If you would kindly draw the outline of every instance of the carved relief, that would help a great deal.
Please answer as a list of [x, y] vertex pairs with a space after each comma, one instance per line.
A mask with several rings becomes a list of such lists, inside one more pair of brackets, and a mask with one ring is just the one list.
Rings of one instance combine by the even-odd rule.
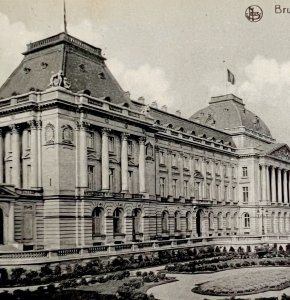
[[150, 142], [146, 144], [146, 157], [152, 158], [154, 153], [153, 152], [153, 147], [151, 143]]
[[50, 83], [49, 86], [54, 87], [59, 87], [57, 86], [63, 87], [67, 89], [69, 89], [71, 85], [68, 81], [68, 80], [64, 75], [63, 71], [59, 71], [58, 73], [52, 75], [50, 79]]
[[46, 144], [53, 144], [55, 141], [55, 130], [54, 125], [53, 125], [49, 123], [49, 124], [46, 125], [45, 130], [45, 140]]
[[72, 127], [68, 125], [64, 125], [63, 127], [62, 125], [62, 142], [68, 144], [72, 144], [73, 142], [73, 131]]
[[289, 149], [285, 146], [271, 153], [271, 156], [273, 156], [280, 159], [285, 160], [286, 160], [290, 161], [290, 153]]

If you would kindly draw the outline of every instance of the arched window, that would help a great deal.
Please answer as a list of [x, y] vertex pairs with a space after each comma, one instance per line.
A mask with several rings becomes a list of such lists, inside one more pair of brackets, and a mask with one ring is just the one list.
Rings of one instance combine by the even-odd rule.
[[230, 212], [227, 212], [226, 215], [226, 228], [229, 229], [231, 228], [231, 219]]
[[210, 212], [209, 215], [209, 229], [213, 230], [214, 228], [214, 216], [213, 212]]
[[233, 218], [233, 225], [236, 230], [238, 227], [238, 213], [236, 213], [238, 212], [234, 213]]
[[250, 218], [249, 213], [244, 213], [244, 219], [243, 217], [244, 221], [244, 228], [250, 228]]
[[169, 232], [169, 228], [168, 219], [169, 215], [168, 217], [168, 213], [167, 211], [163, 211], [162, 216], [162, 232], [166, 233]]
[[217, 216], [218, 228], [218, 229], [222, 229], [223, 226], [222, 221], [222, 214], [220, 211]]
[[116, 208], [113, 214], [113, 233], [116, 234], [120, 234], [122, 233], [123, 225], [122, 227], [123, 219], [123, 213], [122, 209], [118, 208]]
[[132, 212], [132, 224], [133, 234], [138, 234], [142, 232], [141, 225], [141, 217], [142, 213], [141, 210], [136, 208]]
[[180, 212], [178, 211], [176, 211], [174, 215], [174, 225], [175, 231], [179, 231], [181, 230], [180, 217]]
[[94, 236], [98, 236], [102, 234], [103, 234], [104, 216], [104, 212], [102, 208], [97, 207], [93, 210], [92, 215], [92, 235]]
[[191, 212], [188, 211], [186, 214], [186, 231], [191, 231], [192, 229], [192, 217]]

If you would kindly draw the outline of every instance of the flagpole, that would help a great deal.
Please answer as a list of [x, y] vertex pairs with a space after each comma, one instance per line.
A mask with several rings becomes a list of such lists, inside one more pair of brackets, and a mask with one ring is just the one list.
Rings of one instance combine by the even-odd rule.
[[65, 0], [63, 0], [63, 5], [64, 19], [63, 18], [64, 24], [64, 31], [67, 35], [67, 26], [66, 13], [66, 9]]

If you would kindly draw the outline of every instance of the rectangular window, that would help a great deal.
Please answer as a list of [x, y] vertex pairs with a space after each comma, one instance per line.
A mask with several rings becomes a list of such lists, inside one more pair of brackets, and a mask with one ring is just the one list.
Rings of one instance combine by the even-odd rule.
[[108, 137], [109, 145], [109, 152], [111, 153], [115, 153], [115, 141], [114, 137], [110, 136]]
[[243, 177], [247, 177], [248, 175], [248, 171], [247, 167], [242, 167], [242, 175]]
[[228, 199], [228, 186], [224, 186], [224, 200], [227, 201]]
[[110, 168], [109, 171], [109, 187], [110, 191], [114, 192], [114, 169]]
[[31, 147], [31, 132], [29, 129], [27, 132], [27, 138], [26, 143], [27, 149], [30, 149]]
[[216, 200], [219, 201], [220, 199], [220, 186], [218, 185], [216, 185], [216, 193], [215, 191]]
[[248, 192], [248, 187], [244, 187], [242, 188], [243, 194], [243, 201], [244, 203], [248, 203], [248, 195], [249, 197]]
[[220, 172], [219, 163], [216, 163], [215, 166], [215, 173], [218, 175], [220, 175]]
[[232, 187], [232, 199], [235, 203], [236, 197], [236, 188], [234, 187]]
[[227, 166], [228, 165], [224, 165], [224, 177], [227, 177], [228, 176], [227, 171], [228, 173]]
[[27, 173], [26, 177], [28, 178], [26, 178], [27, 184], [27, 189], [31, 188], [30, 178], [31, 176], [31, 165], [27, 165]]
[[188, 182], [186, 179], [184, 182], [183, 188], [183, 192], [184, 198], [188, 198]]
[[200, 164], [199, 159], [195, 159], [195, 169], [199, 171], [200, 171]]
[[177, 198], [177, 179], [173, 179], [172, 182], [172, 191], [173, 195], [171, 195], [175, 198]]
[[184, 163], [184, 167], [183, 165], [184, 169], [189, 170], [190, 169], [189, 165], [190, 159], [189, 161], [189, 157], [184, 157], [183, 161]]
[[196, 199], [200, 199], [200, 183], [199, 182], [195, 182], [195, 186], [194, 184], [195, 190], [194, 188], [195, 193], [195, 197]]
[[232, 178], [236, 178], [236, 169], [233, 165], [232, 168]]
[[132, 140], [128, 140], [128, 155], [131, 156], [133, 155], [133, 141]]
[[88, 132], [86, 133], [87, 141], [87, 147], [90, 148], [94, 148], [94, 133], [92, 132]]
[[172, 154], [172, 167], [177, 167], [177, 159], [176, 154]]
[[165, 178], [161, 177], [160, 178], [160, 195], [161, 197], [165, 197]]
[[88, 187], [90, 190], [94, 190], [94, 166], [89, 165], [88, 168]]
[[211, 195], [210, 190], [211, 186], [210, 183], [207, 183], [206, 188], [206, 198], [209, 199], [210, 199], [210, 195], [211, 197], [210, 193]]
[[132, 194], [133, 194], [133, 171], [129, 171], [128, 174], [128, 185], [129, 193]]
[[161, 151], [159, 154], [160, 162], [158, 162], [162, 165], [166, 164], [165, 163], [165, 153]]

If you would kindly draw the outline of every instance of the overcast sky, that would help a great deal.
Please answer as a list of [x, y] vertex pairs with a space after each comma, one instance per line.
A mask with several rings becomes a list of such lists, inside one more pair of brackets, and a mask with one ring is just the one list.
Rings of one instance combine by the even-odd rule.
[[[130, 90], [133, 99], [143, 96], [148, 104], [157, 100], [159, 107], [167, 103], [170, 112], [180, 109], [183, 116], [188, 117], [200, 108], [207, 106], [211, 96], [216, 96], [231, 91], [243, 99], [247, 107], [263, 119], [269, 127], [273, 135], [278, 141], [290, 143], [290, 14], [275, 14], [275, 4], [290, 8], [290, 1], [256, 0], [130, 0], [66, 0], [68, 28], [70, 34], [103, 49], [108, 65], [125, 91]], [[63, 0], [0, 0], [0, 84], [6, 79], [21, 60], [27, 43], [56, 34], [63, 30]], [[260, 5], [264, 13], [260, 22], [252, 23], [245, 18], [245, 9], [252, 4]], [[235, 75], [237, 84], [232, 88], [226, 88], [226, 70], [227, 66]]]

